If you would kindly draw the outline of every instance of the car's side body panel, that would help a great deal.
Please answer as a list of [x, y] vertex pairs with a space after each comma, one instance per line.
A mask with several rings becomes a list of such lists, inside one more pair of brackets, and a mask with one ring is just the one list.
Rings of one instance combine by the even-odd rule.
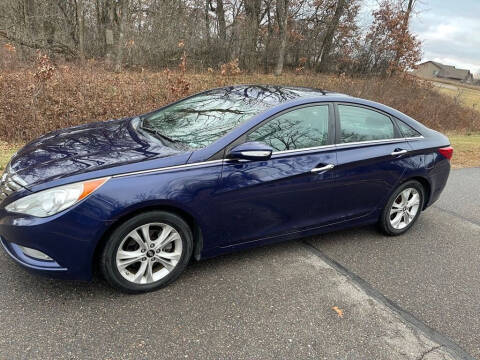
[[406, 169], [410, 165], [410, 157], [406, 154], [395, 156], [390, 155], [395, 151], [402, 149], [410, 150], [408, 142], [402, 139], [389, 141], [359, 144], [343, 144], [337, 147], [338, 166], [334, 169], [335, 177], [335, 186], [334, 191], [337, 196], [337, 201], [331, 212], [337, 213], [337, 218], [347, 220], [367, 215], [383, 206], [392, 191], [402, 179]]
[[278, 236], [291, 231], [312, 228], [327, 224], [332, 221], [331, 215], [329, 210], [335, 201], [332, 191], [334, 184], [332, 173], [327, 171], [312, 174], [311, 170], [319, 166], [330, 164], [336, 164], [335, 146], [327, 146], [314, 150], [296, 152], [276, 153], [269, 161], [253, 162], [237, 162], [227, 161], [223, 167], [222, 182], [217, 195], [221, 200], [221, 208], [224, 237], [220, 245], [224, 246], [266, 238]]

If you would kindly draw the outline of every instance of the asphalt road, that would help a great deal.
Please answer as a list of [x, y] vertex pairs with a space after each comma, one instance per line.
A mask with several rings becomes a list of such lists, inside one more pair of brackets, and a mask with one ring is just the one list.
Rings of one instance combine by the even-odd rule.
[[[4, 256], [0, 256], [0, 359], [293, 359], [372, 359], [399, 360], [403, 359], [448, 360], [459, 359], [439, 343], [426, 336], [423, 330], [406, 323], [400, 316], [366, 293], [323, 261], [303, 242], [297, 241], [259, 249], [246, 253], [226, 256], [192, 265], [178, 281], [161, 291], [137, 296], [128, 296], [114, 292], [102, 282], [86, 284], [48, 280], [28, 275]], [[332, 310], [333, 305], [343, 312], [342, 317]]]
[[402, 236], [393, 238], [382, 236], [372, 227], [354, 229], [320, 236], [307, 240], [314, 246], [368, 282], [379, 291], [434, 329], [448, 336], [475, 357], [480, 358], [480, 168], [452, 170], [447, 186], [438, 202], [422, 214], [414, 228]]
[[[89, 284], [51, 280], [30, 275], [0, 251], [0, 359], [152, 359], [156, 358], [257, 359], [297, 358], [302, 359], [454, 359], [456, 354], [426, 327], [413, 322], [382, 300], [381, 293], [428, 326], [449, 337], [475, 356], [480, 357], [480, 332], [479, 227], [478, 193], [470, 194], [479, 185], [480, 169], [454, 171], [441, 202], [424, 213], [412, 231], [401, 237], [385, 238], [372, 228], [355, 229], [253, 250], [193, 264], [177, 282], [158, 292], [136, 296], [129, 296], [114, 292], [101, 279]], [[340, 271], [304, 242], [312, 244], [372, 285], [373, 290]], [[343, 311], [343, 318], [331, 309], [334, 305]]]

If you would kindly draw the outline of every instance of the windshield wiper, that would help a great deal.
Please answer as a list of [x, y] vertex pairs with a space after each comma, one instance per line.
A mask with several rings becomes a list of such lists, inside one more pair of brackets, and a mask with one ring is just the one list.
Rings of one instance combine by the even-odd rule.
[[164, 139], [170, 142], [174, 143], [178, 143], [180, 141], [176, 140], [175, 140], [165, 135], [160, 133], [156, 130], [152, 128], [144, 126], [142, 121], [142, 123], [140, 126], [141, 129], [146, 131], [154, 135], [159, 138]]

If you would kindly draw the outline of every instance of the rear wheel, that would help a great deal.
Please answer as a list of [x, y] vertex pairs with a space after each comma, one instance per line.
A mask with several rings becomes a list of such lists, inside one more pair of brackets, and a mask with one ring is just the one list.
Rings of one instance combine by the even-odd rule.
[[180, 217], [172, 213], [161, 211], [153, 211], [138, 215], [124, 222], [111, 234], [102, 252], [100, 265], [103, 275], [111, 285], [125, 292], [136, 293], [152, 291], [163, 287], [176, 279], [187, 265], [191, 256], [193, 247], [193, 239], [191, 231], [187, 223]]
[[393, 236], [402, 234], [412, 227], [415, 222], [418, 218], [423, 207], [424, 201], [424, 188], [418, 181], [412, 180], [399, 186], [392, 195], [386, 205], [382, 213], [379, 223], [381, 230], [388, 235], [392, 235]]

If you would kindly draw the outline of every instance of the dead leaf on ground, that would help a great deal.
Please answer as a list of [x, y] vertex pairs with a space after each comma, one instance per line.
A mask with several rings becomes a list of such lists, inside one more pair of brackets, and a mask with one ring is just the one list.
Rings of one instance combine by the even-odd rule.
[[337, 306], [333, 306], [332, 309], [333, 310], [335, 311], [340, 318], [343, 318], [343, 310], [341, 309]]

